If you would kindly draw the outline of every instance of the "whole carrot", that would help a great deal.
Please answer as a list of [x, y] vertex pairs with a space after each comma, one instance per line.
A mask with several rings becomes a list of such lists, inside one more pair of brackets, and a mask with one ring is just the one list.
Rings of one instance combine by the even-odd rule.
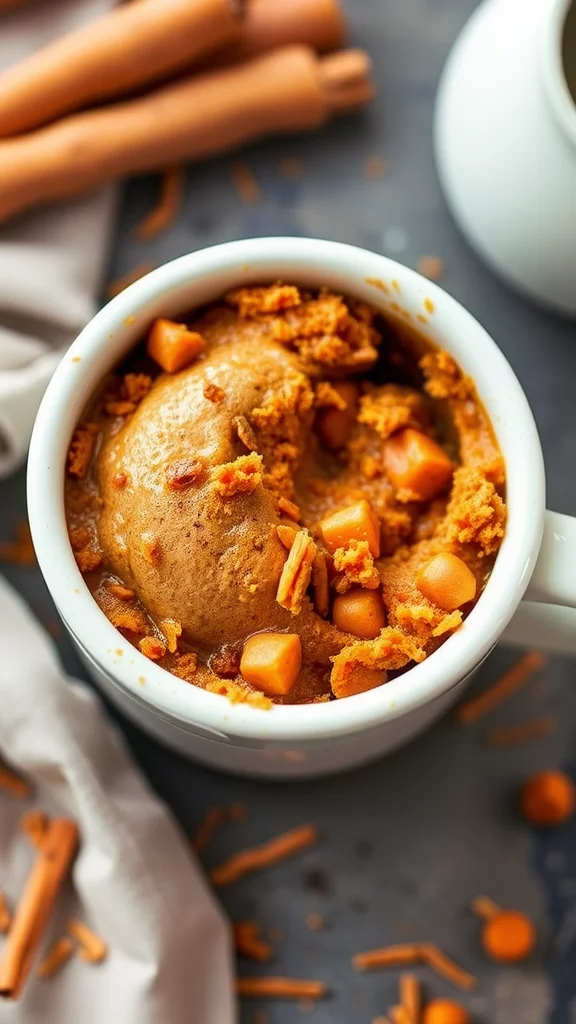
[[94, 103], [144, 86], [184, 67], [219, 45], [230, 42], [237, 34], [243, 7], [243, 0], [140, 0], [121, 6], [96, 21], [71, 32], [0, 74], [0, 138], [17, 134]]
[[0, 142], [0, 222], [39, 203], [70, 198], [125, 176], [162, 169], [172, 164], [199, 159], [230, 149], [247, 140], [273, 133], [318, 128], [336, 113], [362, 105], [373, 97], [369, 58], [361, 51], [345, 51], [320, 59], [309, 48], [293, 46], [267, 54], [242, 65], [186, 79], [139, 98], [73, 116], [38, 131]]

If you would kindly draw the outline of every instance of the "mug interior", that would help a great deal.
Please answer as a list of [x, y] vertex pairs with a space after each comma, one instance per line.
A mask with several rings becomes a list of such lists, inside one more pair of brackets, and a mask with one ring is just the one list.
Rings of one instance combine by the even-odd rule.
[[[393, 719], [440, 696], [470, 673], [487, 655], [510, 620], [528, 584], [540, 546], [544, 511], [544, 474], [541, 450], [531, 410], [515, 375], [500, 350], [476, 320], [440, 288], [413, 271], [385, 257], [345, 244], [303, 238], [271, 238], [232, 242], [181, 257], [130, 286], [96, 315], [65, 355], [49, 385], [37, 417], [28, 461], [28, 496], [30, 524], [39, 564], [60, 614], [82, 648], [115, 682], [163, 715], [232, 737], [301, 740], [347, 734]], [[507, 467], [508, 528], [486, 589], [463, 625], [428, 659], [380, 688], [341, 700], [313, 705], [276, 705], [269, 712], [230, 702], [174, 677], [131, 647], [125, 655], [118, 655], [118, 633], [94, 601], [76, 565], [67, 535], [64, 506], [65, 455], [77, 422], [100, 381], [141, 338], [156, 316], [177, 316], [218, 297], [233, 286], [279, 280], [315, 287], [325, 286], [373, 304], [385, 314], [412, 323], [426, 337], [448, 351], [471, 377], [492, 421]]]

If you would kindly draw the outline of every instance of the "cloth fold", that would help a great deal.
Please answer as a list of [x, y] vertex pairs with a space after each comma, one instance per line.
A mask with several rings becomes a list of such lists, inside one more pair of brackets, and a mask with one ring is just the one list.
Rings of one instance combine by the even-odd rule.
[[[115, 209], [116, 189], [106, 189], [84, 200], [21, 218], [0, 228], [0, 477], [8, 475], [24, 460], [36, 412], [44, 390], [63, 350], [69, 345], [95, 312], [95, 301], [105, 268]], [[95, 18], [113, 6], [113, 0], [55, 0], [0, 13], [0, 71], [66, 31]]]
[[[60, 936], [68, 916], [86, 918], [110, 946], [109, 956], [103, 964], [92, 968], [76, 958], [48, 982], [31, 977], [20, 1003], [0, 1006], [0, 1021], [25, 1020], [27, 1024], [103, 1024], [231, 1024], [235, 1020], [229, 935], [224, 917], [193, 859], [192, 851], [166, 810], [152, 794], [132, 764], [120, 738], [104, 718], [96, 697], [81, 684], [64, 679], [51, 641], [33, 621], [22, 600], [0, 578], [0, 640], [4, 654], [0, 685], [0, 753], [18, 770], [37, 783], [34, 805], [75, 818], [81, 830], [81, 848], [73, 872], [74, 891], [61, 894], [59, 913], [46, 938], [46, 946]], [[25, 838], [18, 832], [17, 819], [27, 807], [0, 792], [0, 869], [3, 889], [13, 902], [22, 888], [31, 856]]]

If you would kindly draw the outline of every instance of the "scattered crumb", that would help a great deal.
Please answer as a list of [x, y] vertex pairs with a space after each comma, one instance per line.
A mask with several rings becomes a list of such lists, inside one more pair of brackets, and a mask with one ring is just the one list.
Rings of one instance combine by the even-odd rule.
[[310, 913], [305, 917], [305, 922], [308, 929], [312, 931], [322, 931], [327, 927], [323, 915], [316, 913]]
[[142, 654], [151, 660], [156, 661], [161, 659], [166, 653], [166, 645], [161, 641], [155, 637], [151, 637], [143, 637], [139, 642], [138, 647]]
[[257, 205], [261, 202], [262, 196], [261, 190], [253, 171], [246, 163], [239, 161], [235, 161], [230, 166], [230, 175], [232, 183], [239, 197], [244, 204], [248, 206], [252, 206]]
[[240, 456], [232, 462], [223, 464], [214, 469], [213, 474], [216, 491], [224, 498], [229, 498], [243, 493], [248, 494], [252, 493], [262, 481], [262, 457], [254, 452], [247, 456]]
[[417, 265], [418, 272], [431, 280], [438, 280], [442, 278], [444, 273], [444, 261], [439, 257], [431, 255], [426, 255], [419, 258]]
[[387, 171], [387, 163], [382, 157], [374, 156], [367, 159], [364, 165], [363, 172], [364, 178], [368, 180], [376, 180], [385, 176]]
[[134, 267], [131, 271], [120, 277], [114, 280], [107, 285], [106, 292], [108, 298], [112, 298], [119, 294], [128, 287], [155, 269], [155, 265], [150, 262], [141, 262]]
[[210, 381], [209, 381], [204, 385], [203, 392], [205, 398], [215, 404], [221, 403], [225, 397], [225, 391]]

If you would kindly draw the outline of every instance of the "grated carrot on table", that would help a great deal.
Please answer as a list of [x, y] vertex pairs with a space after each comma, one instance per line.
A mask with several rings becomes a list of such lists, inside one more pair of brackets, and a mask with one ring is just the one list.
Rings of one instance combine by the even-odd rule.
[[236, 923], [233, 928], [234, 941], [236, 950], [238, 954], [247, 958], [261, 962], [267, 962], [273, 957], [273, 949], [270, 943], [266, 942], [262, 937], [260, 925], [257, 922], [248, 920]]
[[277, 836], [261, 846], [236, 853], [226, 861], [211, 871], [210, 877], [214, 885], [221, 887], [233, 883], [253, 871], [272, 866], [300, 851], [316, 843], [319, 838], [318, 830], [313, 825], [304, 825]]
[[355, 970], [360, 971], [370, 970], [374, 968], [392, 966], [414, 965], [421, 960], [421, 950], [419, 944], [401, 944], [384, 947], [363, 953], [356, 954], [351, 962]]
[[542, 668], [546, 662], [544, 657], [539, 651], [529, 651], [513, 666], [479, 695], [472, 698], [463, 704], [456, 710], [455, 717], [458, 723], [467, 725], [472, 723], [498, 706], [511, 696], [527, 681], [530, 676]]
[[43, 959], [39, 964], [36, 971], [37, 976], [42, 979], [47, 979], [51, 977], [61, 969], [64, 964], [68, 961], [74, 952], [74, 944], [70, 938], [64, 936], [54, 944]]
[[45, 836], [48, 826], [48, 817], [44, 812], [38, 809], [33, 809], [26, 813], [20, 820], [20, 828], [36, 848], [39, 848]]
[[21, 520], [16, 527], [16, 538], [12, 541], [6, 541], [0, 542], [0, 559], [11, 564], [24, 567], [32, 566], [36, 564], [36, 559], [29, 526], [27, 520]]
[[477, 979], [472, 975], [467, 972], [447, 956], [436, 946], [432, 944], [423, 944], [421, 947], [422, 955], [422, 959], [439, 975], [459, 988], [466, 990], [470, 990], [477, 986]]
[[412, 1024], [411, 1019], [405, 1007], [401, 1005], [396, 1005], [390, 1008], [390, 1016], [393, 1024]]
[[327, 994], [327, 987], [323, 982], [314, 980], [303, 980], [280, 977], [238, 977], [236, 983], [236, 990], [239, 996], [266, 998], [291, 999], [295, 1000], [302, 999], [321, 999]]
[[0, 892], [0, 934], [6, 934], [9, 930], [12, 923], [12, 915], [9, 909], [4, 893]]
[[261, 190], [253, 171], [246, 162], [236, 161], [230, 165], [230, 177], [233, 185], [239, 197], [244, 204], [248, 206], [253, 206], [257, 205], [261, 202], [262, 196]]
[[552, 733], [558, 729], [557, 717], [550, 715], [508, 726], [497, 727], [486, 734], [485, 740], [488, 745], [494, 747], [505, 747], [517, 745]]
[[154, 208], [137, 224], [134, 233], [137, 240], [141, 242], [150, 241], [169, 229], [178, 217], [184, 200], [186, 179], [185, 170], [182, 166], [175, 166], [166, 170], [162, 176], [158, 201]]
[[4, 766], [0, 766], [0, 789], [3, 789], [16, 799], [26, 800], [30, 798], [32, 791], [30, 784], [11, 770]]
[[480, 895], [473, 900], [471, 906], [471, 910], [480, 917], [488, 920], [501, 912], [501, 907], [495, 903], [492, 899], [483, 895]]
[[404, 1010], [407, 1020], [407, 1024], [420, 1024], [422, 999], [420, 982], [416, 976], [410, 973], [403, 973], [400, 978], [400, 992], [401, 1004]]
[[201, 853], [209, 844], [218, 830], [225, 824], [227, 817], [225, 808], [220, 806], [216, 806], [208, 810], [208, 811], [198, 827], [192, 839], [192, 844], [197, 853]]
[[98, 963], [104, 960], [108, 952], [108, 948], [106, 943], [84, 923], [77, 919], [70, 919], [67, 924], [67, 930], [77, 941], [81, 947], [79, 954], [80, 958], [86, 962], [91, 963]]

